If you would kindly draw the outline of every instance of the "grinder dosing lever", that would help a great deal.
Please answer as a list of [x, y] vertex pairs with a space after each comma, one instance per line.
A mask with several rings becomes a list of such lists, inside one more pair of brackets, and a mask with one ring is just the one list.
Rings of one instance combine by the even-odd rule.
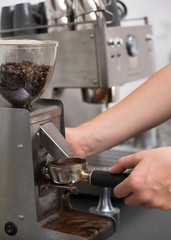
[[57, 184], [62, 185], [74, 185], [75, 183], [82, 182], [89, 182], [90, 184], [102, 187], [114, 187], [124, 180], [128, 177], [128, 173], [115, 174], [111, 174], [109, 171], [95, 170], [89, 173], [87, 170], [87, 166], [88, 164], [86, 159], [81, 157], [77, 157], [73, 156], [74, 157], [68, 157], [63, 159], [55, 160], [49, 163], [48, 166], [48, 172], [52, 181]]

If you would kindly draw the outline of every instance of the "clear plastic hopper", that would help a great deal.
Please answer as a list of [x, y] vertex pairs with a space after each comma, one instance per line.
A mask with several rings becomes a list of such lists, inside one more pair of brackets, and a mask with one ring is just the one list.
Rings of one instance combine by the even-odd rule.
[[35, 100], [39, 98], [47, 86], [52, 76], [56, 58], [58, 42], [54, 41], [23, 40], [0, 40], [0, 93], [1, 97], [13, 106], [18, 107], [29, 107]]

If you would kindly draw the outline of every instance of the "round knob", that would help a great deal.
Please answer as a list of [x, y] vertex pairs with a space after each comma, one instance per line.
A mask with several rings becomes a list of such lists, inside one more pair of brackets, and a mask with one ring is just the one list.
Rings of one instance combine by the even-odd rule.
[[137, 55], [139, 52], [138, 43], [137, 38], [133, 35], [129, 35], [127, 39], [127, 41], [126, 45], [128, 54], [133, 57]]

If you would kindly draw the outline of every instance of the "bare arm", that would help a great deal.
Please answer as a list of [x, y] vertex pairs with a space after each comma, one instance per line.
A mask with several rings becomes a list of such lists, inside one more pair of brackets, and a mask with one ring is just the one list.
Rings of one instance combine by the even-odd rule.
[[88, 157], [108, 149], [127, 140], [128, 139], [140, 133], [158, 125], [163, 122], [167, 120], [171, 117], [171, 64], [170, 64], [159, 71], [151, 77], [143, 84], [122, 101], [113, 107], [102, 113], [93, 119], [81, 125], [76, 128], [70, 129], [66, 129], [66, 133], [67, 139], [76, 152], [77, 154]]

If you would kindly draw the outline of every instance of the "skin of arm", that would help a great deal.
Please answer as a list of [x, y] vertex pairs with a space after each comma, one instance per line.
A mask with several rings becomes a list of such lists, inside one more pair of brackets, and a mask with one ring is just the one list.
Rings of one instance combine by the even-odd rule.
[[[171, 117], [171, 64], [170, 64], [159, 71], [151, 77], [143, 84], [122, 101], [93, 119], [75, 128], [66, 128], [66, 138], [75, 151], [76, 154], [84, 157], [89, 157], [110, 148], [127, 140], [132, 137], [160, 124]], [[121, 183], [114, 188], [114, 193], [117, 198], [125, 198], [125, 204], [128, 206], [135, 206], [140, 205], [145, 208], [159, 208], [163, 210], [171, 209], [171, 147], [163, 147], [141, 152], [119, 159], [115, 165], [109, 171], [114, 174], [120, 173], [130, 168], [132, 169], [130, 175]]]
[[114, 106], [99, 115], [93, 119], [75, 128], [66, 128], [66, 138], [67, 140], [75, 151], [77, 155], [88, 157], [96, 154], [122, 143], [130, 138], [135, 136], [153, 127], [154, 127], [167, 120], [171, 117], [171, 63], [153, 75], [143, 84], [134, 91], [128, 96], [120, 102]]

